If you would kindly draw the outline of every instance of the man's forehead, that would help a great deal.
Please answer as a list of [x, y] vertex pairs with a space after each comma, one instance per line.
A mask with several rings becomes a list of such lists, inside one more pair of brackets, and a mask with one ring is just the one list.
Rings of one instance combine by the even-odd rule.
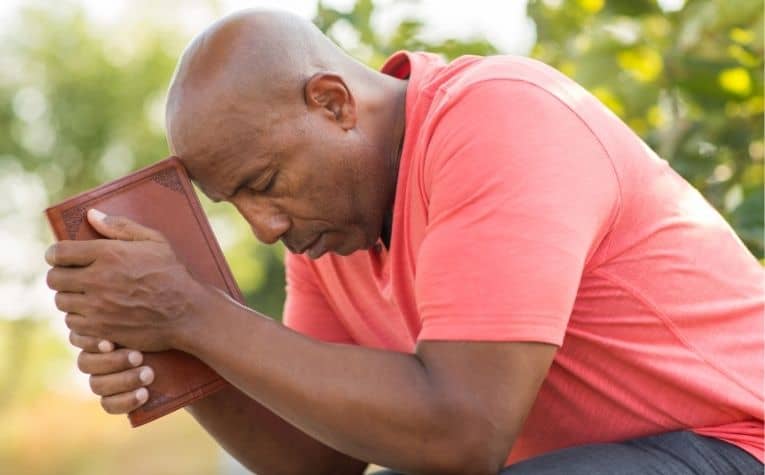
[[229, 181], [235, 179], [236, 171], [232, 169], [231, 161], [226, 156], [218, 155], [204, 154], [181, 160], [185, 163], [190, 179], [209, 197], [215, 200], [220, 199], [223, 192]]
[[185, 165], [190, 177], [204, 193], [212, 199], [219, 200], [226, 197], [243, 175], [251, 172], [254, 167], [265, 167], [266, 159], [264, 138], [255, 124], [244, 120], [221, 104], [214, 104], [209, 101], [193, 100], [189, 101], [177, 99], [169, 119], [168, 138], [171, 146]]

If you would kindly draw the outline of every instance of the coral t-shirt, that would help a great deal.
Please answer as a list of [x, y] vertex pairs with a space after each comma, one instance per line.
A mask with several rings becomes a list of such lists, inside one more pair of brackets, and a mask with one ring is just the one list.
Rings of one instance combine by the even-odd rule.
[[406, 96], [406, 126], [395, 197], [390, 249], [362, 250], [345, 257], [328, 253], [315, 261], [288, 253], [285, 325], [317, 339], [413, 353], [419, 340], [536, 341], [559, 346], [555, 359], [507, 463], [561, 448], [588, 443], [616, 441], [686, 428], [733, 443], [763, 461], [764, 272], [761, 266], [714, 208], [593, 96], [559, 72], [535, 60], [514, 56], [462, 57], [448, 64], [431, 54], [402, 52], [390, 57], [381, 71], [409, 81]]

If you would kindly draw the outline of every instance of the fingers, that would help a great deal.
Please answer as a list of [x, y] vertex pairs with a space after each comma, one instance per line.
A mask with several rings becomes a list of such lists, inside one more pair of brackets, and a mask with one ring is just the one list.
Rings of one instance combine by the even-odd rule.
[[92, 334], [97, 332], [93, 323], [92, 319], [89, 319], [80, 314], [72, 312], [66, 312], [64, 319], [64, 323], [70, 330], [80, 334]]
[[106, 353], [114, 350], [114, 344], [110, 341], [95, 337], [80, 335], [74, 331], [70, 331], [69, 340], [72, 345], [91, 353]]
[[78, 356], [78, 368], [85, 373], [90, 374], [90, 388], [96, 394], [102, 396], [101, 404], [105, 411], [111, 414], [119, 414], [128, 413], [144, 404], [149, 399], [149, 392], [146, 387], [154, 381], [154, 372], [152, 368], [147, 366], [140, 366], [143, 361], [143, 356], [141, 352], [125, 348], [114, 350], [114, 344], [110, 341], [95, 337], [82, 335], [72, 331], [69, 337], [71, 343], [84, 350]]
[[50, 245], [45, 253], [45, 260], [51, 266], [78, 266], [80, 267], [89, 265], [96, 260], [97, 248], [102, 245], [96, 240], [85, 240], [81, 241], [69, 240], [64, 240]]
[[149, 240], [161, 242], [165, 240], [160, 232], [142, 225], [124, 216], [115, 216], [107, 215], [92, 207], [87, 213], [87, 217], [91, 225], [100, 233], [108, 238], [132, 241]]
[[144, 404], [148, 399], [149, 393], [145, 386], [136, 390], [110, 396], [101, 397], [101, 404], [105, 411], [110, 414], [121, 414], [128, 413]]
[[80, 293], [85, 291], [85, 286], [82, 281], [83, 273], [83, 269], [66, 267], [52, 267], [47, 273], [46, 278], [46, 282], [49, 288], [54, 290], [66, 292], [75, 292]]
[[88, 303], [88, 298], [85, 294], [73, 292], [57, 292], [54, 297], [54, 302], [57, 308], [63, 312], [67, 312], [77, 314], [80, 316], [87, 307]]
[[105, 353], [100, 353], [84, 351], [80, 352], [77, 362], [77, 366], [82, 372], [93, 375], [98, 375], [115, 373], [138, 367], [143, 361], [143, 356], [141, 352], [124, 348]]
[[92, 391], [96, 394], [102, 396], [110, 396], [127, 392], [134, 391], [153, 382], [154, 378], [154, 372], [150, 367], [146, 366], [110, 374], [98, 375], [90, 375], [90, 386]]

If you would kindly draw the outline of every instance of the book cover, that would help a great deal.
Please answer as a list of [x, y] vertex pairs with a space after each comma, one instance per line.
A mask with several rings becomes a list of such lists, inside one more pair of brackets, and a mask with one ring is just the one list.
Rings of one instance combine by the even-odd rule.
[[[181, 263], [185, 265], [196, 280], [212, 285], [226, 292], [235, 300], [244, 304], [244, 300], [225, 260], [185, 169], [177, 157], [170, 157], [125, 176], [74, 196], [46, 209], [45, 213], [57, 240], [82, 240], [103, 238], [89, 223], [85, 216], [88, 209], [96, 208], [108, 214], [125, 216], [143, 225], [162, 232], [171, 245]], [[128, 415], [131, 425], [137, 427], [167, 414], [225, 387], [228, 383], [214, 371], [192, 355], [175, 350], [144, 353], [144, 364], [153, 367], [156, 379], [148, 387], [149, 397], [146, 403]]]

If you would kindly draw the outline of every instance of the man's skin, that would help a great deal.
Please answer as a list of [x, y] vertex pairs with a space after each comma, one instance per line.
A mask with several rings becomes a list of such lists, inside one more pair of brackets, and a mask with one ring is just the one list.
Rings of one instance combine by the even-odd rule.
[[[87, 219], [107, 240], [57, 242], [47, 250], [48, 283], [71, 331], [70, 341], [82, 350], [77, 365], [91, 376], [91, 387], [109, 413], [127, 413], [145, 402], [153, 371], [140, 365], [141, 352], [174, 348], [196, 355], [235, 386], [192, 405], [188, 410], [226, 450], [259, 474], [362, 473], [369, 461], [407, 473], [495, 474], [502, 468], [555, 355], [555, 346], [530, 342], [420, 341], [414, 355], [317, 341], [299, 334], [194, 280], [179, 262], [161, 234], [118, 216], [100, 219], [92, 210]], [[315, 258], [328, 251], [343, 255], [389, 241], [391, 216], [404, 123], [406, 82], [369, 69], [342, 53], [310, 23], [284, 13], [249, 11], [222, 19], [196, 38], [185, 52], [174, 77], [167, 104], [167, 134], [172, 153], [180, 156], [193, 179], [210, 199], [230, 201], [251, 226], [256, 238], [266, 243], [281, 241], [291, 250]]]

